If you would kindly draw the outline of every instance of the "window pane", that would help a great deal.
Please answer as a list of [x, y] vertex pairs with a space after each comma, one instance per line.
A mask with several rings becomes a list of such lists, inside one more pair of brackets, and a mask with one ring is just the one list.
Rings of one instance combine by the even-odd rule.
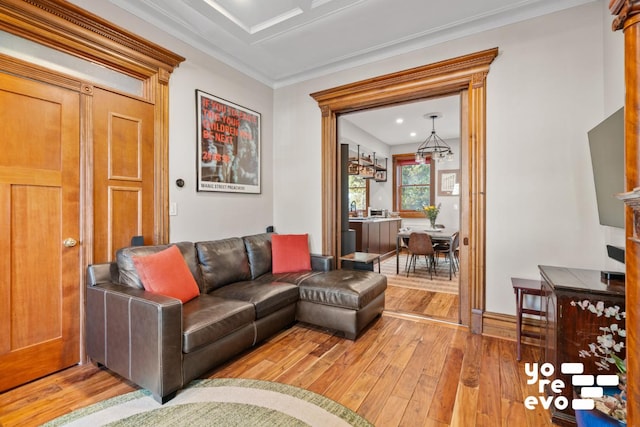
[[366, 205], [366, 190], [362, 188], [357, 189], [351, 189], [349, 193], [349, 206], [352, 206], [353, 200], [356, 203], [355, 210], [364, 210]]
[[430, 186], [416, 186], [414, 187], [402, 187], [401, 202], [400, 210], [422, 210], [423, 206], [428, 206], [430, 203]]
[[401, 171], [402, 177], [402, 181], [401, 185], [422, 185], [430, 183], [430, 164], [416, 164], [412, 165], [406, 165], [402, 166]]
[[349, 175], [349, 209], [351, 210], [352, 203], [355, 201], [356, 206], [355, 207], [356, 210], [366, 210], [366, 181], [363, 177], [354, 175]]

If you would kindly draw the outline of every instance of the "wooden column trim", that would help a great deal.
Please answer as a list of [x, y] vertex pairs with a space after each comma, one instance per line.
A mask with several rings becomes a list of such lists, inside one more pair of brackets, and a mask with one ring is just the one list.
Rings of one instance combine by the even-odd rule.
[[341, 234], [339, 184], [340, 178], [337, 173], [338, 150], [336, 134], [338, 114], [441, 96], [458, 95], [468, 97], [462, 105], [468, 105], [468, 112], [463, 110], [463, 114], [468, 114], [468, 129], [467, 156], [469, 168], [467, 175], [469, 196], [466, 204], [461, 206], [463, 220], [468, 218], [469, 224], [461, 224], [461, 231], [468, 230], [468, 235], [461, 234], [461, 252], [469, 251], [467, 271], [462, 271], [470, 289], [461, 289], [461, 301], [470, 301], [466, 307], [461, 307], [461, 322], [471, 318], [472, 312], [481, 314], [476, 316], [475, 331], [482, 332], [482, 314], [484, 307], [485, 274], [484, 270], [485, 242], [484, 206], [485, 188], [485, 166], [486, 78], [490, 65], [498, 54], [498, 49], [494, 48], [431, 64], [352, 83], [311, 94], [320, 107], [322, 124], [322, 228], [323, 254], [335, 257], [339, 256]]
[[474, 267], [469, 269], [470, 299], [472, 312], [471, 325], [471, 332], [481, 334], [483, 329], [483, 314], [485, 310], [485, 258], [486, 236], [485, 230], [486, 224], [486, 130], [486, 73], [477, 73], [472, 76], [468, 91], [469, 101], [469, 142], [470, 170], [468, 175], [470, 199], [468, 207], [470, 216], [469, 231], [469, 250], [470, 264]]
[[[611, 13], [616, 16], [612, 25], [613, 31], [623, 29], [624, 33], [625, 77], [625, 88], [626, 92], [624, 117], [625, 125], [625, 191], [630, 192], [640, 186], [640, 91], [638, 87], [640, 79], [640, 0], [611, 0], [609, 6]], [[640, 278], [640, 249], [638, 241], [634, 239], [634, 214], [631, 207], [625, 206], [625, 234], [626, 238], [625, 251], [626, 286], [625, 284], [626, 326], [627, 331], [626, 348], [637, 349], [640, 344], [640, 292], [638, 285]], [[627, 387], [627, 425], [631, 426], [640, 424], [640, 358], [637, 352], [631, 350], [627, 355], [628, 382]]]

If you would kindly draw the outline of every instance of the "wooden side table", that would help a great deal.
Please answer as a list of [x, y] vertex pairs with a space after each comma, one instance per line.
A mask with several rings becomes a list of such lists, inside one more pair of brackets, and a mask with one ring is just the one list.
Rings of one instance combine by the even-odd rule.
[[516, 278], [511, 278], [512, 285], [516, 298], [516, 307], [517, 311], [516, 316], [516, 330], [517, 352], [517, 360], [521, 361], [521, 337], [524, 336], [540, 338], [542, 334], [536, 335], [526, 331], [522, 331], [522, 320], [523, 314], [535, 315], [542, 319], [546, 314], [540, 310], [523, 307], [524, 295], [534, 295], [539, 297], [543, 296], [542, 283], [540, 280], [536, 280]]
[[349, 261], [354, 263], [365, 264], [375, 263], [377, 260], [378, 266], [378, 272], [381, 272], [380, 262], [381, 254], [376, 253], [358, 252], [354, 252], [340, 257], [339, 259], [343, 261]]

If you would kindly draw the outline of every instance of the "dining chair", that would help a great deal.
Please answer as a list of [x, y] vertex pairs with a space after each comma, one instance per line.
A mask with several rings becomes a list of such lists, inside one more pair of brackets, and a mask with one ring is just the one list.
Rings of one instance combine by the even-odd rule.
[[427, 233], [414, 232], [409, 235], [408, 248], [410, 259], [408, 256], [408, 267], [405, 265], [408, 277], [413, 264], [414, 274], [417, 258], [420, 256], [424, 256], [430, 273], [431, 279], [433, 279], [434, 256], [435, 252], [431, 238]]
[[460, 268], [457, 264], [457, 253], [459, 245], [459, 232], [453, 233], [449, 242], [438, 243], [434, 245], [434, 251], [435, 253], [434, 258], [436, 261], [436, 265], [441, 253], [445, 256], [449, 261], [449, 279], [451, 280], [453, 274]]

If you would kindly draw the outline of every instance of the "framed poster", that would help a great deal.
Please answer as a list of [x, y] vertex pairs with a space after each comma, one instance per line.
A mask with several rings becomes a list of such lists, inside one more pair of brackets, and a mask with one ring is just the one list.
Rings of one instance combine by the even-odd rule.
[[212, 192], [261, 193], [261, 164], [260, 160], [261, 146], [261, 115], [254, 111], [196, 89], [197, 123], [197, 190]]
[[437, 196], [450, 196], [459, 194], [459, 180], [460, 169], [454, 170], [442, 170], [438, 171], [438, 187]]

